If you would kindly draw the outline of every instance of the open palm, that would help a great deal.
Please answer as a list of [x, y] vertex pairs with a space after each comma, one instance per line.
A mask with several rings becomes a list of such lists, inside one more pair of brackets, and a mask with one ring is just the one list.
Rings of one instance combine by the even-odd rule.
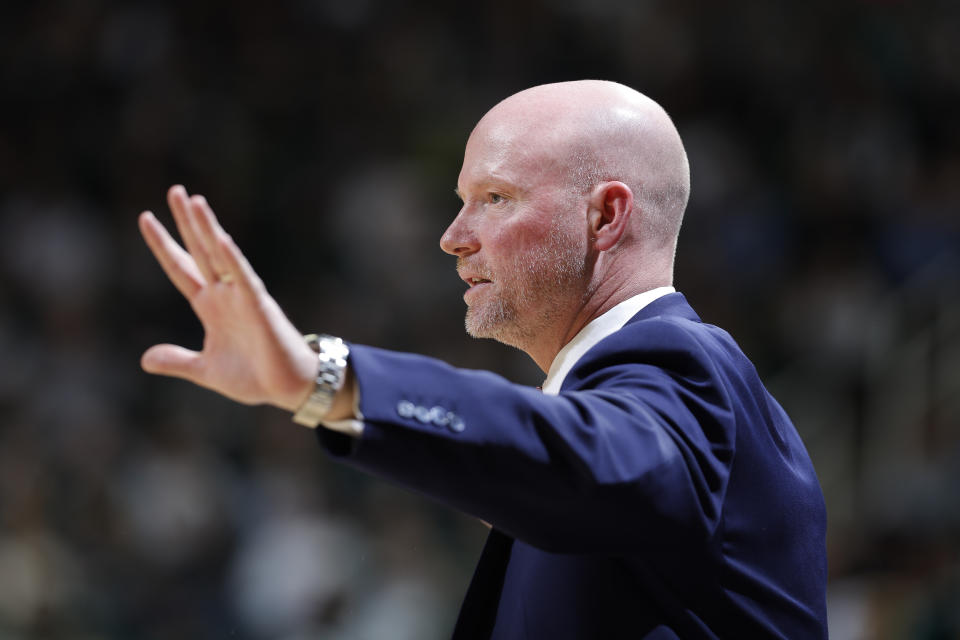
[[269, 403], [289, 410], [295, 410], [310, 393], [317, 370], [316, 356], [278, 306], [229, 235], [222, 229], [204, 197], [199, 195], [190, 196], [182, 186], [176, 185], [168, 191], [168, 203], [185, 247], [180, 246], [150, 211], [143, 212], [139, 219], [140, 230], [154, 255], [171, 281], [190, 303], [205, 331], [203, 348], [199, 352], [169, 344], [154, 345], [142, 356], [142, 366], [147, 372], [183, 378], [245, 404]]

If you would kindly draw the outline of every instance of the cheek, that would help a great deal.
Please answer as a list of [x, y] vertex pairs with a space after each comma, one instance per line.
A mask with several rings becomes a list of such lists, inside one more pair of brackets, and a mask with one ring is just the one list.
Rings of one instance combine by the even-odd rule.
[[550, 236], [549, 225], [535, 220], [519, 220], [510, 224], [501, 224], [491, 233], [488, 242], [488, 248], [502, 261], [516, 262], [522, 260], [524, 256], [535, 253], [537, 249], [550, 242]]

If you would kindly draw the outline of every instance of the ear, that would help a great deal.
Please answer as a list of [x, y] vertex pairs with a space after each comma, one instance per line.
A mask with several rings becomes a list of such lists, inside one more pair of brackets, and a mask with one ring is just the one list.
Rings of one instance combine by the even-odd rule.
[[634, 208], [634, 199], [631, 189], [624, 183], [617, 181], [609, 181], [596, 186], [590, 197], [590, 209], [588, 215], [589, 233], [595, 247], [602, 252], [608, 250], [617, 244], [624, 235]]

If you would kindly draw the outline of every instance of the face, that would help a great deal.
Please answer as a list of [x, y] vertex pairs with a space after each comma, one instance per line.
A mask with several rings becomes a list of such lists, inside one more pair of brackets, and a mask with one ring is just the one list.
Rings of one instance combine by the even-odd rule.
[[460, 212], [441, 239], [441, 247], [448, 253], [457, 256], [457, 270], [469, 287], [463, 298], [467, 304], [466, 329], [473, 337], [488, 337], [524, 349], [534, 341], [564, 330], [564, 322], [578, 310], [584, 287], [586, 241], [584, 225], [578, 223], [578, 202], [562, 171], [552, 165], [547, 154], [539, 153], [535, 144], [526, 144], [513, 133], [480, 125], [468, 141], [457, 191], [463, 202]]

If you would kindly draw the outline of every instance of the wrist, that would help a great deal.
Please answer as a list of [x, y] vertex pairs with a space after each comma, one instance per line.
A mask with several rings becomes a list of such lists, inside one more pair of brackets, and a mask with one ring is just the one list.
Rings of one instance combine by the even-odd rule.
[[322, 421], [328, 418], [334, 408], [335, 402], [346, 382], [348, 372], [347, 359], [349, 355], [349, 347], [339, 338], [327, 335], [311, 334], [303, 337], [315, 355], [315, 376], [312, 383], [294, 412], [293, 421], [313, 429]]

